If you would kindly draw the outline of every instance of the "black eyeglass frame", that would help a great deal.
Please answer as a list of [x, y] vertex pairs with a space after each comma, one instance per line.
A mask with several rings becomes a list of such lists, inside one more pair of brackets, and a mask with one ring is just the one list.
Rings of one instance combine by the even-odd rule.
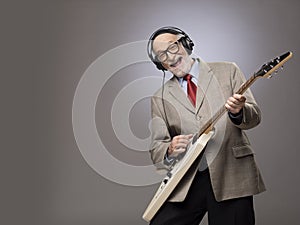
[[[168, 57], [168, 53], [173, 54], [179, 53], [178, 52], [180, 48], [179, 44], [183, 41], [181, 40], [185, 37], [180, 37], [178, 40], [169, 45], [167, 49], [161, 52], [157, 55], [155, 57], [157, 61], [162, 63], [166, 61], [167, 60], [169, 56]], [[177, 47], [175, 51], [171, 51], [169, 50], [173, 47]], [[161, 59], [163, 57], [165, 57], [165, 59]], [[162, 54], [162, 57], [161, 56]]]

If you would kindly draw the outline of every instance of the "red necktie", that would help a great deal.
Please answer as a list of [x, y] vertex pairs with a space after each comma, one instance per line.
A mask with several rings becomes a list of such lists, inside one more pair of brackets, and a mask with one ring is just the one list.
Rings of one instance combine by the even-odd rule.
[[187, 81], [187, 93], [189, 98], [194, 106], [195, 106], [196, 102], [196, 96], [197, 88], [195, 84], [191, 81], [192, 77], [190, 74], [186, 74], [188, 75], [185, 75], [183, 79]]

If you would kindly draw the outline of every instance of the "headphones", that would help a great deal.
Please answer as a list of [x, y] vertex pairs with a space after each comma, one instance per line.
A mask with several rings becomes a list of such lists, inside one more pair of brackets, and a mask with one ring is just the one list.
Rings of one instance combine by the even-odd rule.
[[167, 27], [163, 27], [155, 31], [150, 37], [148, 41], [147, 47], [147, 51], [148, 55], [151, 60], [156, 66], [158, 70], [166, 71], [164, 70], [166, 70], [156, 57], [153, 51], [153, 42], [155, 38], [161, 34], [168, 33], [177, 35], [178, 34], [183, 36], [180, 38], [180, 42], [181, 42], [183, 46], [186, 50], [189, 55], [192, 53], [193, 48], [194, 44], [193, 42], [187, 34], [182, 30], [178, 28], [170, 26], [165, 26]]

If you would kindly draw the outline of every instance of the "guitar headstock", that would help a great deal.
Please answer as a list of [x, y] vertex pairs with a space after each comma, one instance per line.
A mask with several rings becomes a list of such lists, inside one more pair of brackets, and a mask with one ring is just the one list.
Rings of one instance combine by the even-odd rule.
[[277, 73], [278, 69], [283, 67], [283, 64], [289, 60], [292, 56], [292, 52], [285, 52], [287, 53], [283, 54], [282, 55], [275, 58], [269, 62], [265, 64], [261, 67], [259, 71], [258, 71], [253, 75], [256, 77], [261, 77], [270, 78], [274, 72]]

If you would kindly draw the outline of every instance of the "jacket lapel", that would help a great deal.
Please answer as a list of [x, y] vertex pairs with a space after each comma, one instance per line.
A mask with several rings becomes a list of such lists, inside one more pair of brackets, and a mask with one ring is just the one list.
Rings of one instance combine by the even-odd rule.
[[170, 95], [172, 96], [181, 104], [187, 109], [193, 113], [195, 113], [195, 109], [191, 102], [190, 101], [185, 93], [180, 86], [178, 81], [176, 77], [174, 75], [170, 80], [169, 84], [168, 85]]
[[199, 65], [199, 73], [198, 77], [197, 92], [196, 109], [196, 113], [197, 115], [199, 111], [205, 99], [204, 99], [207, 92], [209, 86], [210, 86], [212, 78], [212, 71], [210, 67], [203, 61], [200, 59], [196, 59], [200, 62]]

